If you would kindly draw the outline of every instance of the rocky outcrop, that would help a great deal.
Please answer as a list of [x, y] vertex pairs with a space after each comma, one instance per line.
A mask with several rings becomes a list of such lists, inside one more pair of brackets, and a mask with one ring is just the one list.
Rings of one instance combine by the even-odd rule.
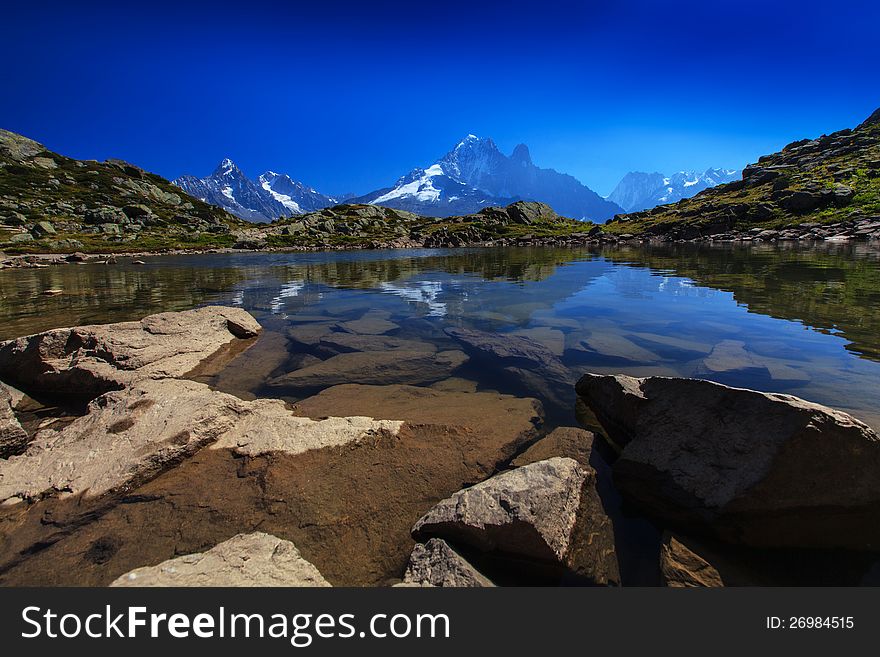
[[402, 583], [408, 585], [467, 588], [495, 586], [492, 582], [482, 574], [461, 555], [441, 539], [431, 539], [423, 544], [415, 544]]
[[850, 415], [788, 395], [754, 392], [700, 380], [653, 377], [644, 379], [586, 374], [577, 385], [578, 394], [597, 416], [612, 443], [621, 451], [613, 467], [614, 481], [622, 493], [655, 518], [669, 524], [715, 535], [726, 541], [764, 547], [799, 547], [874, 550], [880, 548], [880, 528], [875, 521], [880, 510], [880, 439], [872, 429]]
[[365, 417], [316, 420], [294, 416], [280, 400], [243, 401], [231, 395], [213, 391], [205, 384], [175, 379], [160, 380], [144, 379], [124, 390], [108, 393], [91, 402], [88, 413], [59, 431], [49, 429], [39, 432], [25, 453], [0, 462], [0, 502], [31, 501], [57, 494], [94, 497], [129, 491], [208, 445], [252, 456], [274, 451], [296, 454], [314, 449], [345, 444], [379, 432], [398, 432], [401, 422], [372, 420]]
[[[586, 469], [570, 458], [554, 457], [505, 472], [459, 492], [438, 504], [413, 526], [413, 536], [418, 539], [437, 537], [483, 552], [533, 563], [535, 568], [556, 571], [558, 575], [573, 573], [599, 584], [617, 582], [617, 568], [610, 527], [593, 490], [595, 473]], [[592, 523], [596, 516], [602, 516], [602, 522]]]
[[236, 353], [230, 346], [237, 341], [256, 336], [262, 329], [253, 317], [241, 309], [210, 306], [191, 311], [162, 313], [148, 316], [140, 321], [57, 329], [0, 343], [0, 378], [28, 392], [37, 391], [44, 395], [71, 395], [93, 398], [105, 392], [122, 389], [143, 378], [181, 377], [196, 369], [212, 357], [220, 358]]
[[263, 532], [256, 532], [249, 534], [239, 534], [205, 552], [181, 556], [153, 566], [139, 568], [123, 575], [112, 582], [109, 586], [118, 587], [324, 587], [330, 586], [315, 566], [303, 558], [294, 544]]
[[460, 343], [470, 357], [500, 370], [520, 388], [544, 399], [558, 408], [569, 408], [574, 401], [570, 391], [573, 380], [572, 374], [552, 351], [536, 340], [520, 335], [489, 333], [471, 329], [457, 328], [446, 328], [446, 334]]
[[0, 382], [0, 459], [24, 450], [28, 440], [28, 435], [19, 422], [14, 411], [14, 401], [10, 390]]
[[423, 350], [411, 351], [402, 349], [390, 351], [371, 351], [342, 353], [316, 364], [270, 379], [268, 385], [273, 388], [284, 389], [315, 389], [353, 382], [365, 384], [380, 384], [390, 382], [415, 385], [432, 383], [450, 377], [454, 371], [467, 362], [468, 358], [463, 352], [453, 350], [434, 353]]

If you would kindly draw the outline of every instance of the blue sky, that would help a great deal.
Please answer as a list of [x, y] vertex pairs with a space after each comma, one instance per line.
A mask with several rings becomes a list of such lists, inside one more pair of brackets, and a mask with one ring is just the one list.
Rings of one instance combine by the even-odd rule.
[[120, 157], [171, 178], [186, 172], [206, 176], [223, 156], [230, 156], [252, 177], [267, 169], [284, 171], [326, 193], [365, 192], [390, 183], [413, 167], [430, 163], [468, 133], [492, 137], [507, 154], [519, 141], [529, 145], [535, 164], [567, 172], [604, 195], [627, 170], [672, 171], [684, 168], [739, 167], [794, 140], [856, 125], [880, 104], [880, 56], [876, 47], [880, 2], [690, 2], [458, 2], [339, 2], [163, 3], [151, 3], [51, 2], [5, 3], [0, 29], [3, 82], [0, 86], [0, 127], [23, 133], [64, 154], [82, 158]]

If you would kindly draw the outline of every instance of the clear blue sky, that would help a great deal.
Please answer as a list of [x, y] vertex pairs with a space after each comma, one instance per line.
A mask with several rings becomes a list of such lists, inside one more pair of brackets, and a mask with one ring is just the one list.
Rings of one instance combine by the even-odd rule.
[[5, 2], [0, 23], [0, 127], [23, 133], [64, 154], [82, 158], [120, 157], [171, 178], [183, 173], [208, 174], [222, 157], [230, 156], [252, 177], [267, 169], [283, 171], [327, 193], [364, 192], [388, 184], [415, 166], [428, 164], [469, 133], [492, 137], [507, 154], [519, 142], [528, 143], [535, 163], [569, 173], [605, 195], [629, 169], [668, 172], [684, 168], [739, 167], [796, 139], [855, 125], [880, 105], [879, 2], [668, 1], [664, 2], [418, 2], [285, 2], [266, 0], [237, 4], [156, 1], [147, 3]]

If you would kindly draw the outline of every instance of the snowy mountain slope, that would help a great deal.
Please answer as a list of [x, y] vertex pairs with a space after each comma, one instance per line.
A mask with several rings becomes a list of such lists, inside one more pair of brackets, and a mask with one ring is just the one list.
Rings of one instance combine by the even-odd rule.
[[480, 138], [471, 134], [466, 137], [444, 156], [426, 168], [414, 170], [399, 179], [395, 185], [352, 200], [356, 202], [382, 205], [430, 216], [448, 216], [473, 213], [484, 207], [492, 205], [505, 205], [516, 200], [537, 200], [551, 205], [559, 214], [575, 218], [602, 221], [623, 210], [618, 206], [604, 199], [572, 177], [549, 169], [541, 169], [533, 164], [527, 146], [520, 144], [510, 156], [504, 156], [491, 138]]
[[225, 158], [210, 176], [203, 178], [187, 175], [175, 179], [173, 183], [191, 195], [206, 202], [223, 208], [241, 218], [258, 222], [269, 222], [275, 219], [318, 209], [335, 204], [335, 200], [319, 193], [301, 183], [292, 180], [289, 176], [269, 171], [260, 176], [256, 182], [247, 178], [231, 159]]
[[657, 206], [676, 202], [684, 198], [689, 198], [706, 189], [724, 183], [740, 179], [741, 172], [737, 170], [711, 168], [701, 173], [692, 171], [680, 171], [668, 177], [660, 173], [631, 172], [625, 175], [607, 198], [621, 206], [628, 212], [634, 212], [649, 209]]

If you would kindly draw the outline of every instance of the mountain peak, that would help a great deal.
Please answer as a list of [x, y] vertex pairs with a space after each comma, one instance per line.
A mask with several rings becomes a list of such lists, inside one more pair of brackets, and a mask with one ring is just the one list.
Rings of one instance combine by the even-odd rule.
[[532, 164], [529, 149], [524, 143], [519, 143], [514, 149], [510, 157], [514, 162], [518, 162], [525, 166]]
[[230, 158], [226, 157], [220, 163], [213, 172], [212, 176], [222, 176], [234, 173], [240, 173], [240, 171], [234, 162]]

